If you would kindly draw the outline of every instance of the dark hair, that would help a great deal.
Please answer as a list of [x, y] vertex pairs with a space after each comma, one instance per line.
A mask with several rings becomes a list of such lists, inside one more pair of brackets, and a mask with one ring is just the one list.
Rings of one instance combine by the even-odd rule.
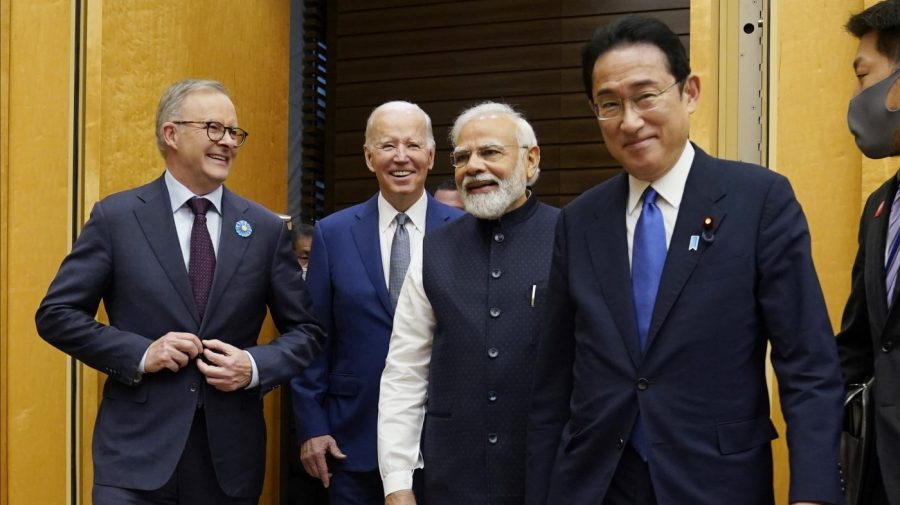
[[314, 226], [310, 224], [304, 223], [300, 223], [293, 232], [293, 242], [301, 238], [312, 238], [314, 234]]
[[598, 58], [609, 51], [620, 47], [638, 44], [648, 44], [659, 48], [667, 58], [669, 71], [683, 87], [683, 81], [691, 73], [685, 48], [676, 34], [664, 23], [654, 18], [632, 15], [628, 15], [619, 18], [607, 25], [597, 28], [594, 32], [592, 38], [582, 49], [582, 75], [586, 93], [590, 101], [593, 102], [592, 90], [593, 80], [592, 76], [594, 66]]
[[458, 189], [455, 180], [451, 178], [452, 179], [446, 179], [440, 182], [437, 186], [435, 191], [445, 190], [452, 191], [457, 191]]
[[876, 47], [879, 52], [894, 62], [900, 62], [900, 1], [894, 0], [885, 0], [874, 5], [857, 14], [851, 16], [845, 26], [848, 31], [859, 39], [871, 31], [877, 31], [877, 42]]

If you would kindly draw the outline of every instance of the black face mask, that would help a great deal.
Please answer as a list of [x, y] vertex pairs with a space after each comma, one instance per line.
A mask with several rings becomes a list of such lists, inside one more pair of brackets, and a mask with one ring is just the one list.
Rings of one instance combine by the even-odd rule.
[[900, 69], [896, 69], [888, 76], [874, 85], [862, 91], [849, 102], [848, 115], [848, 125], [860, 150], [868, 157], [874, 159], [879, 159], [900, 154], [900, 146], [895, 140], [900, 129], [900, 111], [888, 109], [886, 102], [888, 94], [893, 84], [900, 76]]

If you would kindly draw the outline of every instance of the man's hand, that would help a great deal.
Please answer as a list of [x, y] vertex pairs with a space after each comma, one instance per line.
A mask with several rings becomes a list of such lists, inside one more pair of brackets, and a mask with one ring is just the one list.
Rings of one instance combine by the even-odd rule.
[[252, 380], [252, 367], [250, 359], [244, 351], [214, 338], [213, 340], [203, 340], [202, 343], [205, 348], [201, 354], [209, 363], [197, 359], [198, 370], [206, 376], [206, 382], [217, 389], [226, 392], [234, 391], [246, 387]]
[[326, 453], [337, 459], [345, 459], [346, 455], [342, 453], [335, 441], [330, 435], [323, 435], [306, 440], [301, 444], [300, 451], [300, 458], [304, 468], [309, 475], [322, 481], [324, 487], [328, 488], [330, 484], [330, 474], [328, 470], [326, 459]]
[[385, 501], [385, 505], [416, 505], [416, 502], [414, 494], [412, 490], [400, 490], [387, 495]]
[[144, 362], [144, 370], [147, 374], [166, 369], [175, 372], [187, 365], [191, 359], [196, 358], [203, 350], [203, 346], [199, 338], [194, 334], [178, 332], [169, 332], [153, 342], [149, 347], [146, 353], [146, 358]]

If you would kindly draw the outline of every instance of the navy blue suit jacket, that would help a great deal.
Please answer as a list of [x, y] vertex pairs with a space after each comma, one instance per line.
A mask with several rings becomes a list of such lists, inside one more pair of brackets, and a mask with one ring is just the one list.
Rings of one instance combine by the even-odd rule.
[[[384, 276], [379, 237], [378, 194], [365, 202], [330, 215], [316, 224], [311, 251], [307, 282], [313, 302], [315, 314], [325, 327], [329, 336], [325, 351], [302, 374], [291, 381], [294, 409], [299, 440], [304, 441], [316, 436], [330, 434], [348, 458], [336, 463], [336, 467], [351, 471], [370, 471], [378, 468], [376, 445], [377, 410], [380, 380], [390, 340], [394, 311], [391, 305]], [[442, 204], [428, 195], [425, 229], [427, 234], [460, 215], [461, 211]]]
[[[714, 159], [697, 148], [670, 243], [644, 353], [639, 346], [633, 306], [625, 222], [628, 180], [624, 173], [586, 192], [561, 211], [548, 292], [549, 316], [538, 354], [537, 374], [529, 429], [528, 498], [530, 504], [599, 504], [604, 498], [639, 410], [651, 448], [649, 468], [659, 505], [772, 504], [771, 440], [777, 437], [770, 416], [765, 370], [767, 344], [771, 343], [774, 369], [779, 380], [781, 405], [787, 422], [791, 474], [790, 499], [839, 503], [838, 442], [843, 391], [835, 343], [811, 257], [808, 226], [786, 178], [756, 166]], [[691, 236], [701, 236], [707, 216], [714, 220], [713, 241], [700, 240], [696, 250], [690, 250]]]
[[[157, 489], [169, 480], [181, 456], [200, 397], [204, 405], [210, 448], [218, 480], [227, 495], [254, 497], [261, 493], [265, 463], [265, 430], [261, 396], [308, 365], [324, 343], [324, 333], [311, 315], [311, 307], [284, 224], [276, 215], [224, 188], [222, 199], [222, 228], [215, 273], [204, 318], [198, 315], [176, 231], [169, 196], [162, 176], [150, 184], [110, 196], [96, 204], [70, 254], [66, 257], [38, 310], [35, 322], [42, 338], [88, 365], [108, 374], [94, 432], [93, 445], [94, 477], [97, 484], [143, 490]], [[227, 393], [208, 386], [194, 363], [174, 373], [167, 370], [140, 376], [136, 368], [151, 342], [170, 331], [195, 333], [200, 339], [219, 339], [251, 353], [259, 370], [259, 387]], [[257, 339], [268, 308], [281, 335], [269, 344], [258, 346]], [[233, 230], [240, 219], [252, 225], [252, 235], [243, 238]], [[95, 317], [101, 299], [109, 319], [109, 326], [96, 321]]]

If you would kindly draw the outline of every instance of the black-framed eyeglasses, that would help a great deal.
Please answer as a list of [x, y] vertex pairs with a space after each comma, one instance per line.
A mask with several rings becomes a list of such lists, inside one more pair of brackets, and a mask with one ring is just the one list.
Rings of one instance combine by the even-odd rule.
[[[498, 161], [506, 155], [505, 147], [524, 149], [529, 149], [529, 146], [509, 145], [502, 145], [491, 144], [480, 146], [475, 149], [475, 154], [484, 161], [489, 163]], [[451, 165], [457, 169], [465, 167], [469, 162], [473, 153], [472, 151], [464, 149], [459, 149], [454, 151], [450, 155]]]
[[659, 107], [662, 95], [671, 89], [676, 85], [683, 81], [680, 80], [673, 83], [660, 91], [653, 89], [648, 89], [642, 90], [630, 97], [626, 98], [621, 98], [613, 96], [606, 96], [598, 97], [596, 101], [591, 104], [597, 119], [602, 121], [618, 119], [623, 116], [625, 107], [625, 102], [630, 102], [634, 111], [638, 113], [643, 113], [651, 111]]
[[238, 127], [234, 127], [226, 126], [219, 122], [215, 121], [172, 121], [172, 123], [182, 125], [186, 124], [193, 125], [198, 128], [205, 128], [209, 139], [213, 142], [218, 142], [222, 140], [226, 132], [234, 139], [236, 146], [241, 146], [246, 140], [249, 134], [246, 130]]

